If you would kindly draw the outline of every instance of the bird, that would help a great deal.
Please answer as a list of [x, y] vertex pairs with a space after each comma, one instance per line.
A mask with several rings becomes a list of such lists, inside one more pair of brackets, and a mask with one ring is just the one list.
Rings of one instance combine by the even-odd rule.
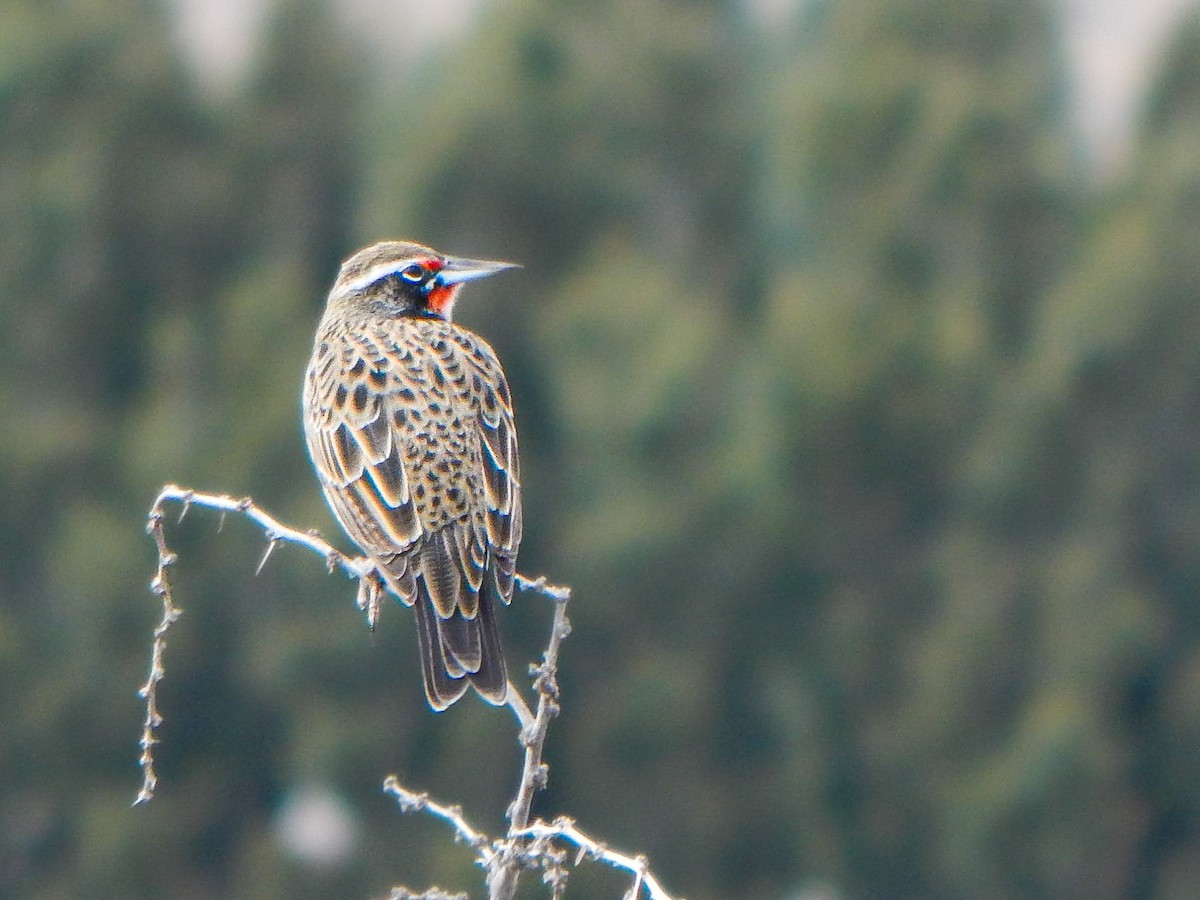
[[345, 532], [375, 565], [390, 592], [415, 612], [425, 694], [432, 710], [444, 711], [471, 687], [486, 701], [497, 706], [507, 703], [508, 680], [496, 620], [498, 608], [511, 602], [522, 530], [521, 488], [517, 437], [510, 389], [496, 353], [483, 338], [453, 322], [454, 305], [464, 283], [517, 267], [514, 263], [453, 257], [412, 241], [387, 240], [362, 248], [344, 261], [328, 295], [304, 381], [302, 407], [306, 444], [326, 501]]

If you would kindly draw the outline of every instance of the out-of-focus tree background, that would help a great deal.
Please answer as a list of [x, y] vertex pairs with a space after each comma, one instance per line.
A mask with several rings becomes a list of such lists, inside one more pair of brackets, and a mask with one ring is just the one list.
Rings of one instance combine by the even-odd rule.
[[[646, 851], [668, 886], [687, 897], [1190, 897], [1200, 876], [1200, 18], [1181, 16], [1148, 58], [1119, 153], [1086, 107], [1104, 108], [1066, 23], [1088, 13], [1038, 0], [522, 0], [398, 6], [291, 0], [246, 5], [248, 27], [193, 41], [207, 4], [176, 7], [151, 0], [9, 0], [0, 9], [0, 686], [0, 895], [15, 897], [369, 897], [396, 883], [478, 886], [467, 853], [432, 822], [402, 818], [378, 788], [386, 772], [466, 806], [479, 826], [495, 830], [519, 769], [510, 717], [471, 701], [437, 717], [423, 707], [409, 613], [388, 607], [374, 639], [353, 607], [353, 586], [296, 549], [281, 549], [256, 579], [261, 540], [248, 524], [197, 511], [172, 531], [182, 618], [168, 648], [158, 799], [131, 810], [149, 637], [160, 610], [146, 588], [154, 562], [141, 517], [163, 481], [253, 496], [278, 515], [344, 542], [324, 508], [299, 440], [298, 392], [324, 293], [344, 255], [381, 236], [410, 236], [455, 253], [518, 259], [527, 268], [466, 290], [459, 317], [499, 348], [517, 397], [528, 505], [522, 568], [575, 586], [574, 635], [564, 649], [565, 712], [551, 733], [552, 786], [538, 810], [569, 813], [618, 847]], [[503, 619], [513, 670], [536, 655], [549, 623], [545, 600], [524, 596]], [[618, 896], [616, 878], [577, 875], [576, 898]]]

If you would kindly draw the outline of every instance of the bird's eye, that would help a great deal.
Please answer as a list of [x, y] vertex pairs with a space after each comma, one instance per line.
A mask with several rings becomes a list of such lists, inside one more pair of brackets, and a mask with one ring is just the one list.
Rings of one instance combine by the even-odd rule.
[[399, 274], [405, 280], [414, 284], [423, 282], [427, 276], [426, 270], [421, 264], [413, 263], [401, 270]]

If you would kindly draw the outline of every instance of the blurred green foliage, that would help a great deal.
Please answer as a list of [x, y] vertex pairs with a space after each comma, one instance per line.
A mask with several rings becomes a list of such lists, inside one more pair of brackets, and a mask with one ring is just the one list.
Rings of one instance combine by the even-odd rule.
[[[253, 496], [287, 521], [341, 539], [324, 507], [298, 437], [298, 386], [325, 290], [342, 256], [373, 239], [408, 236], [457, 253], [521, 260], [525, 270], [468, 290], [458, 315], [498, 346], [517, 396], [528, 507], [522, 570], [573, 585], [575, 634], [564, 649], [564, 713], [550, 735], [551, 787], [538, 809], [570, 815], [618, 847], [646, 851], [666, 885], [690, 898], [867, 897], [1185, 897], [1200, 878], [1200, 478], [1200, 23], [1179, 30], [1147, 99], [1130, 175], [1101, 189], [1083, 176], [1066, 101], [1062, 40], [1054, 13], [1037, 0], [819, 0], [768, 26], [735, 0], [495, 0], [466, 36], [444, 45], [420, 35], [382, 51], [315, 0], [280, 0], [253, 68], [230, 96], [205, 93], [182, 62], [164, 10], [150, 0], [13, 0], [0, 11], [0, 415], [0, 684], [0, 895], [18, 897], [368, 897], [395, 883], [476, 886], [468, 854], [432, 822], [402, 817], [378, 789], [386, 772], [466, 807], [480, 828], [496, 830], [519, 769], [509, 718], [472, 701], [436, 717], [423, 707], [408, 613], [388, 608], [373, 638], [352, 606], [353, 587], [298, 551], [282, 548], [255, 578], [261, 540], [248, 524], [196, 511], [170, 530], [184, 615], [168, 645], [158, 799], [134, 810], [141, 684], [157, 609], [145, 587], [154, 565], [141, 517], [163, 481]], [[288, 852], [288, 814], [315, 796], [339, 812], [342, 856]], [[522, 596], [503, 619], [512, 667], [537, 656], [550, 617], [542, 599]], [[617, 897], [620, 881], [605, 872], [576, 875], [574, 897]]]

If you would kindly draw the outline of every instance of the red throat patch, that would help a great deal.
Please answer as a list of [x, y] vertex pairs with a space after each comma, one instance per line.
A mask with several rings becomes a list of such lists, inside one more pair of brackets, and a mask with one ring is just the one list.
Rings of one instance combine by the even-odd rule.
[[461, 285], [445, 285], [434, 287], [428, 294], [427, 302], [429, 310], [441, 316], [446, 316], [453, 306], [456, 294]]
[[[457, 290], [459, 285], [435, 285], [428, 293], [426, 299], [427, 308], [432, 312], [440, 316], [446, 317], [452, 308]], [[434, 257], [422, 260], [421, 264], [427, 272], [438, 273], [444, 268], [444, 263], [441, 259]]]

